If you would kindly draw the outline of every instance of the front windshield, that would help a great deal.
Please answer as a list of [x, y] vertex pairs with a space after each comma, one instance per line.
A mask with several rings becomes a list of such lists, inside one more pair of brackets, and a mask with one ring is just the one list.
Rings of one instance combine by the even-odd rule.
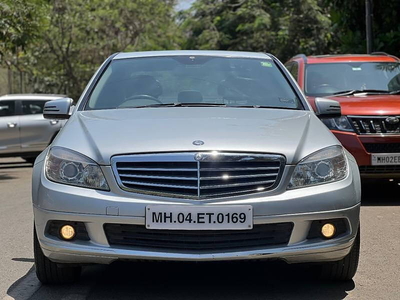
[[311, 64], [307, 65], [306, 72], [306, 78], [305, 93], [309, 96], [325, 96], [353, 90], [359, 91], [368, 90], [373, 90], [391, 92], [400, 90], [400, 63], [389, 63], [383, 62], [379, 63], [373, 62], [366, 62], [358, 63], [351, 62], [347, 63], [339, 63]]
[[250, 106], [293, 109], [302, 109], [301, 103], [290, 85], [271, 58], [260, 59], [204, 56], [177, 56], [138, 58], [114, 60], [103, 74], [93, 91], [85, 109], [108, 109], [146, 107], [155, 107], [169, 104], [208, 105], [235, 106]]

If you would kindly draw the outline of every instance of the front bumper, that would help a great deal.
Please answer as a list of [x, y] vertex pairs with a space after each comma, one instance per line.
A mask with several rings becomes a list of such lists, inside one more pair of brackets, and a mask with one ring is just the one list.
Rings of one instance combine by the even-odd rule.
[[337, 138], [342, 144], [356, 159], [357, 163], [360, 167], [360, 174], [362, 178], [400, 178], [400, 166], [388, 166], [385, 168], [384, 166], [380, 166], [377, 168], [371, 167], [371, 153], [367, 151], [363, 144], [370, 144], [368, 143], [377, 144], [385, 144], [400, 143], [400, 135], [381, 136], [377, 135], [358, 135], [354, 133], [338, 131], [332, 130], [332, 131]]
[[[293, 215], [261, 216], [254, 218], [254, 224], [280, 223], [289, 221], [295, 223], [288, 245], [258, 249], [244, 250], [232, 252], [230, 251], [195, 254], [183, 251], [158, 251], [143, 249], [139, 250], [129, 247], [109, 245], [103, 229], [105, 223], [131, 224], [144, 225], [144, 218], [132, 217], [123, 217], [77, 214], [53, 212], [34, 208], [36, 231], [45, 256], [55, 262], [64, 263], [77, 263], [82, 264], [91, 263], [108, 264], [117, 260], [136, 260], [140, 259], [153, 260], [198, 261], [233, 260], [268, 259], [279, 259], [291, 263], [318, 262], [339, 260], [349, 253], [358, 229], [360, 204], [349, 208], [331, 211]], [[90, 237], [90, 241], [77, 241], [73, 242], [63, 241], [55, 237], [45, 234], [46, 223], [50, 220], [64, 220], [84, 222]], [[331, 240], [315, 239], [306, 240], [312, 220], [334, 219], [335, 218], [344, 218], [348, 220], [349, 226], [347, 233], [343, 236]]]
[[[356, 162], [349, 155], [349, 167], [351, 171], [345, 179], [333, 183], [286, 191], [294, 166], [287, 166], [277, 188], [268, 192], [251, 195], [205, 200], [192, 200], [167, 198], [131, 193], [121, 190], [115, 182], [110, 166], [101, 166], [110, 187], [110, 191], [99, 191], [50, 182], [43, 174], [43, 161], [37, 160], [33, 172], [33, 200], [35, 224], [38, 238], [44, 253], [52, 261], [62, 263], [93, 263], [108, 264], [116, 260], [136, 260], [140, 259], [157, 260], [200, 261], [266, 259], [280, 259], [290, 263], [332, 261], [339, 260], [348, 254], [358, 231], [360, 206], [360, 183]], [[145, 208], [151, 204], [186, 205], [251, 205], [253, 209], [253, 225], [292, 222], [294, 226], [287, 244], [273, 245], [255, 248], [243, 248], [239, 251], [233, 249], [196, 253], [183, 250], [165, 250], [109, 245], [104, 229], [104, 223], [119, 224], [145, 225]], [[64, 241], [45, 232], [48, 221], [63, 221], [84, 222], [90, 240]], [[346, 233], [329, 240], [320, 238], [306, 239], [313, 220], [344, 218], [348, 224]]]

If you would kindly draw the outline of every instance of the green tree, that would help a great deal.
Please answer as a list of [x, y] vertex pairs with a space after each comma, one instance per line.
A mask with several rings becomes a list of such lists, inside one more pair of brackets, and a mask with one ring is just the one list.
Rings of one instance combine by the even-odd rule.
[[25, 70], [30, 74], [29, 78], [36, 92], [53, 92], [67, 94], [75, 99], [78, 98], [93, 73], [108, 56], [115, 52], [128, 51], [170, 49], [179, 48], [180, 37], [174, 17], [175, 0], [166, 0], [162, 1], [154, 0], [52, 0], [46, 7], [46, 12], [48, 23], [38, 38], [25, 49], [27, 53], [22, 59]]
[[207, 49], [240, 50], [270, 52], [285, 60], [291, 56], [298, 53], [312, 54], [329, 52], [332, 38], [330, 32], [331, 24], [328, 7], [323, 8], [322, 1], [314, 0], [224, 0], [197, 0], [190, 9], [181, 16], [183, 29], [188, 38], [184, 48], [193, 49]]

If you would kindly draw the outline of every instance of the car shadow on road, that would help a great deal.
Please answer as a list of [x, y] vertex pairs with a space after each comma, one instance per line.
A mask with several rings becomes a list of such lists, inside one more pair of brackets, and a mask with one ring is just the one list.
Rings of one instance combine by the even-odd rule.
[[391, 181], [387, 180], [364, 180], [362, 184], [362, 206], [396, 206], [400, 205], [400, 180], [395, 180]]
[[238, 262], [216, 263], [170, 263], [158, 262], [125, 263], [119, 262], [106, 267], [96, 284], [91, 290], [88, 299], [172, 299], [176, 300], [191, 299], [205, 299], [209, 300], [216, 299], [236, 300], [277, 299], [318, 299], [333, 300], [346, 298], [348, 291], [352, 290], [355, 286], [353, 281], [347, 282], [331, 282], [319, 280], [312, 275], [312, 268], [302, 265], [289, 265], [277, 262]]

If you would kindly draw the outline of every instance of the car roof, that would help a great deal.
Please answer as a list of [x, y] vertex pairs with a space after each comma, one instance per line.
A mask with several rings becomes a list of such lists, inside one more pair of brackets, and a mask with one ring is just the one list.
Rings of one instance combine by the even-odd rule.
[[[383, 53], [384, 54], [380, 54], [357, 54], [325, 55], [305, 56], [307, 64], [331, 63], [352, 62], [400, 62], [399, 58], [394, 56]], [[300, 57], [302, 56], [297, 56]]]
[[4, 95], [0, 97], [0, 100], [41, 100], [45, 101], [57, 99], [66, 97], [66, 95], [54, 94], [7, 94], [9, 95]]
[[150, 57], [178, 56], [185, 55], [209, 56], [228, 57], [252, 58], [265, 59], [271, 59], [271, 57], [264, 53], [258, 52], [230, 51], [208, 50], [170, 50], [166, 51], [155, 51], [137, 52], [133, 52], [119, 53], [112, 59], [114, 60], [125, 59], [129, 58]]

